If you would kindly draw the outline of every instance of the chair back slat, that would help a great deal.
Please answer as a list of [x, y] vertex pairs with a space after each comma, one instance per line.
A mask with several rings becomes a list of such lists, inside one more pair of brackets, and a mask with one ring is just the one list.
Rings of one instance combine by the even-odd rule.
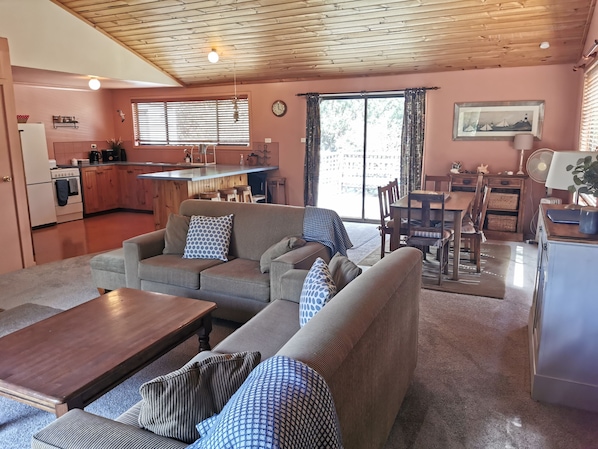
[[424, 174], [422, 186], [422, 190], [447, 191], [451, 191], [452, 178], [448, 175], [428, 175]]

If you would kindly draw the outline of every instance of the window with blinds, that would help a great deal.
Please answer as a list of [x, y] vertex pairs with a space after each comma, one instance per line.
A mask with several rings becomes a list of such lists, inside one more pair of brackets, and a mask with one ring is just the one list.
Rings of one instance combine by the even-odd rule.
[[218, 145], [239, 145], [246, 146], [250, 144], [248, 98], [237, 98], [236, 105], [236, 112], [234, 99], [216, 99], [177, 101], [133, 101], [132, 105], [133, 113], [135, 141], [137, 145], [182, 145], [204, 143], [218, 143]]
[[598, 147], [598, 64], [594, 64], [584, 75], [584, 85], [582, 105], [582, 112], [580, 132], [580, 138], [579, 151], [596, 151]]

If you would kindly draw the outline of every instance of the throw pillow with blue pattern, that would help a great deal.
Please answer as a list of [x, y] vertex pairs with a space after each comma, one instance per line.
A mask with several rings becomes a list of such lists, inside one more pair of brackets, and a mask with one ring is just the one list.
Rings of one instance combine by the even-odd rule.
[[224, 407], [221, 413], [203, 421], [197, 426], [201, 438], [186, 449], [312, 449], [317, 448], [342, 449], [340, 429], [333, 399], [328, 386], [322, 376], [306, 364], [286, 356], [273, 356], [258, 365]]
[[299, 316], [300, 326], [303, 327], [318, 311], [322, 309], [327, 302], [338, 292], [328, 266], [324, 260], [318, 257], [310, 269], [304, 281], [300, 297], [299, 308]]
[[218, 217], [200, 216], [192, 216], [190, 220], [183, 257], [187, 259], [213, 259], [227, 261], [230, 239], [232, 232], [233, 214]]

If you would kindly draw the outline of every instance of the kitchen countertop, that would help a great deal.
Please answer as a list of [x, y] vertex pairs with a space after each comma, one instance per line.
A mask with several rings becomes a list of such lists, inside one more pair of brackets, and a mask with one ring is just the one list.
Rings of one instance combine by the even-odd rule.
[[138, 178], [168, 181], [197, 181], [244, 174], [277, 170], [279, 166], [261, 166], [233, 165], [215, 164], [217, 165], [198, 166], [194, 166], [178, 170], [163, 172], [148, 173], [139, 175]]

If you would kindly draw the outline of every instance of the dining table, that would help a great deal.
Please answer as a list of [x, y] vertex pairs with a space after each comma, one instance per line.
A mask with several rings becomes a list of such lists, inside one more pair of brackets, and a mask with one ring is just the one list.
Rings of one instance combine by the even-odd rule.
[[[457, 191], [447, 192], [447, 197], [445, 201], [445, 220], [453, 222], [454, 236], [453, 265], [453, 269], [452, 280], [459, 280], [459, 267], [461, 240], [461, 224], [465, 212], [469, 210], [473, 202], [475, 196], [474, 192]], [[395, 202], [391, 203], [391, 218], [396, 223], [401, 223], [401, 219], [407, 216], [408, 204], [408, 195], [405, 195]], [[392, 251], [400, 247], [400, 230], [401, 226], [395, 226], [391, 235], [390, 242], [390, 248]], [[431, 204], [432, 210], [440, 210], [441, 202]], [[412, 207], [421, 207], [421, 203], [413, 203]]]

